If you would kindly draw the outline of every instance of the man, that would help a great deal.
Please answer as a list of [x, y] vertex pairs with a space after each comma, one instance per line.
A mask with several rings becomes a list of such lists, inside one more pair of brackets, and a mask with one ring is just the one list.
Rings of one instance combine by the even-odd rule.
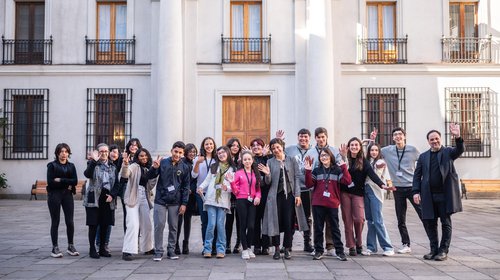
[[285, 150], [285, 154], [295, 159], [299, 165], [300, 173], [300, 178], [299, 183], [301, 191], [301, 198], [309, 230], [305, 231], [303, 235], [304, 241], [304, 252], [313, 252], [314, 248], [311, 244], [311, 231], [312, 227], [311, 206], [311, 190], [305, 187], [305, 174], [304, 161], [306, 153], [311, 149], [310, 140], [311, 132], [307, 129], [303, 128], [298, 131], [297, 135], [298, 143], [297, 145], [288, 146]]
[[[454, 161], [463, 153], [465, 149], [463, 140], [460, 136], [460, 129], [458, 124], [450, 124], [450, 132], [455, 139], [456, 147], [442, 147], [441, 142], [441, 133], [436, 130], [432, 130], [427, 133], [427, 139], [430, 146], [429, 150], [420, 155], [417, 164], [413, 180], [413, 196], [414, 202], [422, 207], [422, 217], [430, 243], [430, 253], [424, 255], [424, 259], [429, 260], [433, 259], [437, 261], [442, 261], [446, 260], [451, 240], [452, 231], [451, 214], [462, 211], [460, 188], [458, 177], [454, 165]], [[442, 234], [440, 245], [438, 239], [437, 220], [438, 216], [441, 222]]]
[[173, 144], [171, 151], [171, 157], [164, 159], [159, 158], [153, 162], [152, 168], [147, 173], [148, 180], [159, 176], [156, 188], [156, 192], [153, 217], [154, 223], [155, 252], [153, 261], [161, 261], [164, 253], [163, 244], [163, 235], [167, 214], [168, 212], [168, 222], [169, 228], [167, 250], [167, 258], [172, 259], [177, 259], [179, 258], [174, 252], [177, 236], [178, 216], [185, 213], [189, 195], [190, 173], [189, 167], [181, 161], [184, 153], [185, 143], [178, 141]]
[[[342, 162], [347, 162], [345, 155], [341, 155], [338, 148], [328, 145], [328, 133], [326, 128], [322, 127], [315, 128], [315, 135], [316, 145], [314, 148], [310, 148], [304, 157], [312, 159], [312, 169], [318, 167], [319, 163], [319, 157], [321, 150], [326, 148], [331, 150], [335, 157], [336, 163]], [[329, 222], [326, 222], [325, 233], [326, 250], [327, 254], [335, 256], [335, 251], [334, 246], [333, 239], [331, 235], [331, 230]]]
[[[406, 144], [406, 133], [403, 128], [397, 127], [392, 130], [393, 140], [395, 144], [387, 146], [381, 149], [382, 154], [386, 162], [393, 184], [396, 188], [393, 192], [394, 196], [395, 208], [399, 230], [401, 238], [402, 247], [397, 253], [404, 254], [411, 253], [411, 248], [410, 239], [406, 224], [407, 200], [412, 204], [420, 219], [422, 219], [420, 206], [413, 202], [412, 187], [413, 177], [415, 169], [415, 164], [420, 154], [418, 150], [413, 146]], [[376, 132], [372, 132], [371, 137], [373, 140], [376, 136]]]

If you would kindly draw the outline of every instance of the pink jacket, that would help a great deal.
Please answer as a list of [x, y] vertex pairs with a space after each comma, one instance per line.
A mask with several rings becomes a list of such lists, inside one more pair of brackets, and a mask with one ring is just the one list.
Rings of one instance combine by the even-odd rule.
[[[234, 179], [231, 184], [231, 188], [237, 199], [247, 199], [249, 195], [253, 198], [261, 198], [261, 192], [260, 187], [256, 187], [257, 180], [254, 172], [248, 173], [245, 176], [245, 170], [240, 168], [234, 175]], [[250, 187], [248, 182], [247, 177], [253, 183]]]

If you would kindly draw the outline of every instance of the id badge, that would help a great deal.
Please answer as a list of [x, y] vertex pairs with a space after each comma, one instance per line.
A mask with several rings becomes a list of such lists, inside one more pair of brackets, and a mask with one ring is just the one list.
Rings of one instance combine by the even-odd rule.
[[250, 196], [249, 195], [247, 199], [249, 202], [253, 202], [253, 198]]
[[219, 184], [218, 184], [214, 186], [215, 189], [218, 190], [216, 189], [221, 189], [221, 185]]
[[330, 197], [330, 193], [328, 191], [324, 191], [323, 194], [323, 196], [329, 198]]
[[348, 188], [351, 188], [355, 186], [356, 185], [352, 182], [349, 186], [348, 184]]
[[403, 172], [401, 171], [397, 171], [396, 174], [396, 176], [401, 177], [403, 176]]
[[174, 191], [175, 189], [176, 188], [172, 185], [170, 186], [166, 189], [170, 192]]

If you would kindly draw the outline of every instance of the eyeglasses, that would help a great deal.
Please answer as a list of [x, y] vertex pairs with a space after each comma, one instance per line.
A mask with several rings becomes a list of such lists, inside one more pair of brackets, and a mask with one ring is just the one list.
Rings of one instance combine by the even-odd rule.
[[321, 154], [320, 157], [322, 158], [326, 158], [331, 157], [327, 154]]
[[97, 152], [101, 153], [109, 153], [109, 151], [107, 150], [102, 150]]

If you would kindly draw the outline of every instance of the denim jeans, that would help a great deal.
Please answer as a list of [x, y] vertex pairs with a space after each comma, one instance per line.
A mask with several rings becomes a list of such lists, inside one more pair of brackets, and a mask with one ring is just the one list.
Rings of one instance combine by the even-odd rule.
[[207, 211], [204, 211], [203, 208], [203, 204], [204, 204], [203, 200], [200, 196], [200, 195], [196, 193], [195, 195], [196, 201], [198, 208], [199, 213], [201, 222], [202, 240], [202, 241], [204, 245], [206, 231], [207, 225], [208, 216], [207, 215]]
[[206, 211], [208, 215], [207, 230], [206, 229], [204, 248], [203, 253], [211, 253], [214, 236], [214, 231], [217, 226], [217, 238], [216, 247], [217, 253], [225, 254], [226, 246], [225, 221], [226, 217], [226, 213], [224, 209], [220, 207], [205, 205]]
[[376, 196], [372, 188], [368, 185], [366, 185], [365, 188], [364, 205], [365, 203], [365, 216], [367, 223], [368, 230], [367, 237], [367, 242], [366, 244], [367, 248], [373, 252], [377, 252], [377, 238], [380, 246], [384, 251], [393, 250], [390, 239], [388, 233], [384, 224], [382, 210], [383, 204]]

